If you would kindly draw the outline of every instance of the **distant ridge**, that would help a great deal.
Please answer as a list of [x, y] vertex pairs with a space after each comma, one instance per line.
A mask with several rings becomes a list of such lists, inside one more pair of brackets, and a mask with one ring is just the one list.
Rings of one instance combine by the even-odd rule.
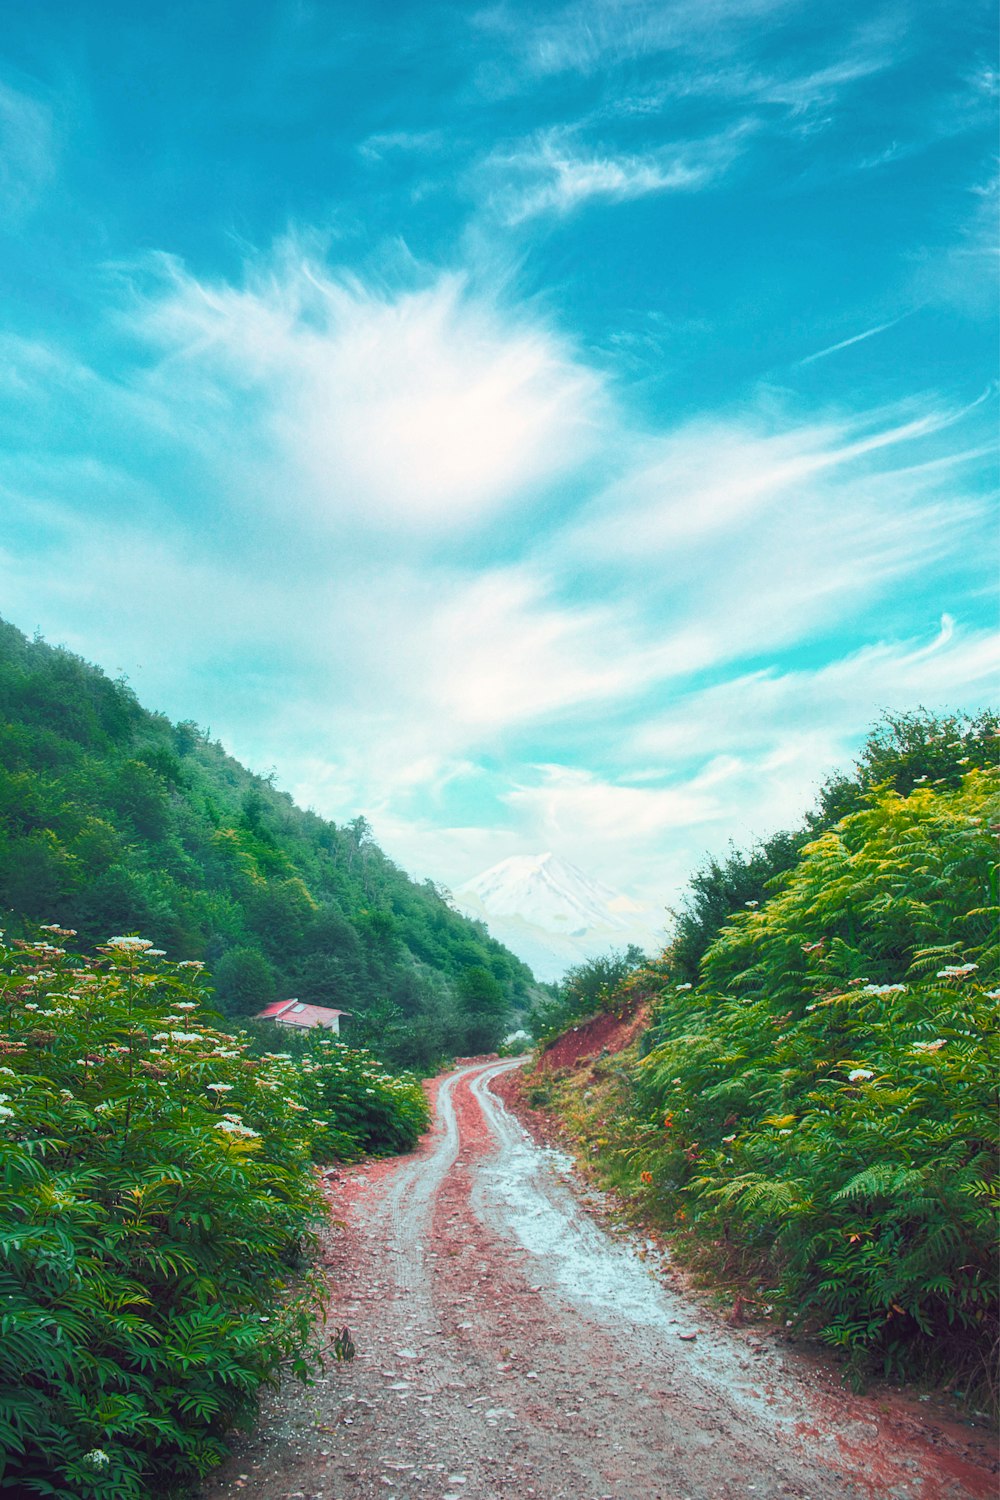
[[485, 922], [491, 934], [530, 966], [539, 979], [555, 981], [570, 967], [611, 948], [622, 948], [634, 943], [646, 951], [654, 951], [662, 945], [655, 914], [608, 887], [550, 851], [540, 854], [509, 857], [466, 882], [454, 894], [458, 909]]

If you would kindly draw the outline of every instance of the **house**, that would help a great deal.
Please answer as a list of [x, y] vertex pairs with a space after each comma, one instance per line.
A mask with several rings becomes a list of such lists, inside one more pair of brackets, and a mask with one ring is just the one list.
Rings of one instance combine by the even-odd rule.
[[349, 1015], [346, 1011], [302, 1003], [295, 998], [270, 1004], [255, 1016], [256, 1019], [269, 1019], [279, 1025], [305, 1029], [322, 1027], [339, 1035], [340, 1029], [340, 1017]]

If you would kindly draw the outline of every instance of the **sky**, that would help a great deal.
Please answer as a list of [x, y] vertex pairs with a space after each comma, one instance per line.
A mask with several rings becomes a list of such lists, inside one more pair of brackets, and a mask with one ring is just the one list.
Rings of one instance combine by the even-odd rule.
[[796, 822], [829, 772], [847, 765], [882, 710], [979, 708], [996, 698], [996, 41], [992, 4], [928, 0], [675, 0], [524, 4], [182, 0], [156, 9], [116, 0], [6, 0], [0, 57], [0, 615], [127, 678], [144, 705], [200, 724], [244, 762], [338, 823], [362, 814], [403, 869], [454, 888], [503, 857], [550, 850], [661, 914], [702, 859]]

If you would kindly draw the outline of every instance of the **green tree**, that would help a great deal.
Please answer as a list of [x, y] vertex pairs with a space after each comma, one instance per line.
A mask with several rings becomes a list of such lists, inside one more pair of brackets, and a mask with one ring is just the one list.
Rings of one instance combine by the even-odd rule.
[[215, 966], [214, 975], [216, 992], [219, 1003], [227, 1014], [242, 1016], [254, 1013], [271, 1003], [277, 996], [277, 976], [273, 965], [259, 949], [251, 947], [238, 947], [225, 952]]
[[460, 1003], [466, 1018], [466, 1044], [470, 1054], [496, 1050], [506, 1031], [509, 1018], [509, 1007], [500, 984], [485, 967], [478, 965], [468, 968], [460, 978], [458, 987]]

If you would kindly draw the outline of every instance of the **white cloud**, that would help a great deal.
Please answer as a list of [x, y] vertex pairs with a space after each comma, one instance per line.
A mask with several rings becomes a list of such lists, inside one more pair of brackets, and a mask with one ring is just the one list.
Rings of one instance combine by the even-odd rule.
[[544, 10], [540, 21], [526, 24], [523, 12], [502, 4], [481, 11], [474, 19], [483, 31], [506, 41], [526, 78], [541, 79], [571, 72], [587, 76], [613, 66], [670, 53], [728, 51], [745, 33], [758, 31], [765, 17], [774, 19], [782, 12], [796, 8], [797, 0], [677, 0], [670, 5], [651, 0], [575, 0], [569, 4]]
[[943, 248], [927, 249], [920, 254], [913, 276], [912, 288], [914, 296], [968, 317], [988, 319], [995, 323], [997, 308], [997, 275], [1000, 250], [997, 234], [997, 220], [1000, 207], [1000, 179], [994, 164], [990, 175], [975, 183], [969, 190], [964, 213], [954, 232], [952, 242]]
[[375, 133], [366, 138], [358, 148], [360, 155], [369, 161], [380, 162], [393, 153], [433, 153], [439, 151], [445, 143], [443, 132], [436, 130], [401, 130]]
[[510, 227], [545, 214], [566, 215], [593, 199], [622, 202], [654, 194], [702, 189], [718, 178], [737, 156], [751, 127], [744, 125], [724, 133], [692, 142], [680, 142], [634, 154], [587, 148], [578, 144], [573, 131], [555, 128], [511, 149], [495, 151], [475, 172], [475, 184], [496, 182], [487, 192], [494, 212]]
[[143, 334], [160, 342], [168, 356], [150, 378], [153, 390], [168, 391], [182, 412], [197, 408], [197, 428], [218, 446], [230, 430], [229, 458], [251, 449], [250, 469], [281, 473], [280, 505], [292, 519], [297, 508], [313, 523], [383, 531], [455, 530], [524, 504], [588, 460], [608, 406], [600, 377], [580, 363], [567, 343], [530, 314], [505, 314], [494, 298], [474, 293], [460, 276], [439, 274], [420, 289], [392, 289], [323, 273], [291, 254], [285, 262], [266, 267], [242, 289], [203, 284], [172, 264], [167, 287], [141, 305], [135, 318]]
[[810, 59], [808, 41], [778, 60], [765, 40], [781, 25], [807, 9], [800, 0], [677, 0], [669, 5], [651, 0], [577, 0], [560, 8], [547, 10], [532, 24], [520, 11], [501, 5], [480, 12], [475, 21], [507, 53], [480, 70], [479, 87], [500, 96], [568, 74], [622, 80], [620, 91], [600, 107], [607, 114], [648, 114], [669, 110], [678, 100], [699, 97], [751, 105], [782, 105], [792, 117], [830, 108], [851, 85], [889, 69], [907, 52], [903, 18], [889, 9], [858, 22], [846, 14], [830, 28], [822, 55]]
[[613, 611], [608, 608], [558, 605], [543, 579], [524, 568], [483, 574], [446, 595], [432, 613], [425, 661], [439, 664], [427, 673], [430, 698], [452, 725], [462, 725], [482, 737], [585, 704], [591, 707], [600, 701], [617, 698], [636, 684], [636, 671], [628, 656], [628, 642]]
[[755, 423], [749, 419], [691, 423], [640, 452], [630, 473], [601, 494], [552, 543], [563, 568], [579, 576], [581, 587], [607, 587], [613, 579], [622, 620], [632, 623], [631, 654], [635, 683], [668, 685], [692, 674], [788, 649], [844, 629], [845, 620], [864, 617], [882, 601], [898, 600], [901, 587], [948, 565], [967, 568], [969, 547], [986, 517], [986, 500], [976, 495], [976, 467], [984, 464], [984, 449], [941, 451], [941, 430], [949, 414], [931, 409], [838, 423]]
[[797, 822], [827, 774], [848, 768], [855, 748], [882, 711], [909, 711], [920, 705], [934, 712], [983, 706], [994, 700], [1000, 679], [1000, 649], [993, 633], [959, 628], [945, 615], [936, 638], [878, 641], [810, 670], [767, 670], [736, 676], [708, 689], [689, 693], [663, 713], [638, 726], [627, 749], [636, 764], [696, 769], [725, 756], [725, 774], [714, 781], [715, 812], [728, 834], [745, 841]]
[[919, 704], [937, 712], [991, 702], [1000, 678], [1000, 649], [992, 633], [960, 629], [946, 616], [936, 639], [877, 642], [811, 670], [758, 672], [732, 678], [710, 689], [676, 694], [670, 708], [622, 738], [615, 777], [564, 765], [544, 765], [506, 794], [522, 838], [520, 849], [552, 847], [655, 906], [674, 904], [692, 872], [709, 852], [721, 855], [730, 839], [744, 846], [783, 827], [797, 827], [825, 777], [848, 766], [863, 736], [884, 709], [906, 712]]
[[546, 765], [536, 768], [542, 778], [537, 783], [516, 785], [504, 798], [540, 838], [540, 847], [578, 843], [584, 847], [603, 847], [617, 840], [633, 848], [638, 844], [660, 839], [665, 832], [710, 821], [718, 815], [698, 776], [681, 787], [647, 788], [608, 781], [589, 771], [558, 765]]

